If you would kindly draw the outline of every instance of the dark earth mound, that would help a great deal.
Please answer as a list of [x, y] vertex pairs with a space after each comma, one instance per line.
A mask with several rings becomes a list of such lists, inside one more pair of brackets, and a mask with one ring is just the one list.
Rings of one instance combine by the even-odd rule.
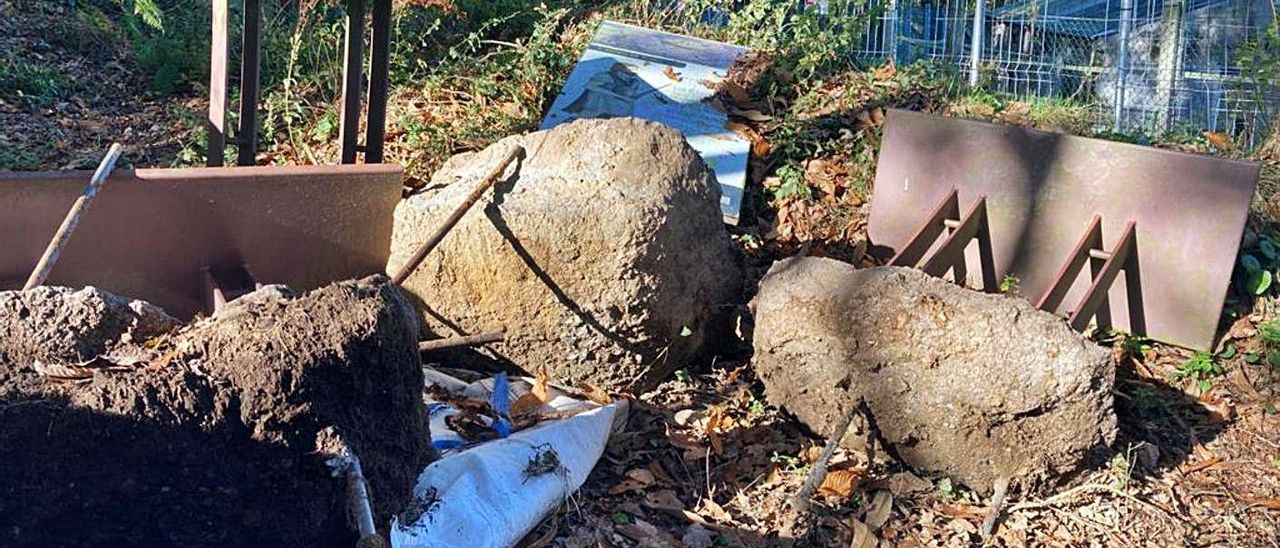
[[[325, 461], [341, 454], [345, 444], [359, 456], [370, 485], [376, 523], [383, 525], [409, 499], [416, 476], [430, 458], [430, 443], [421, 395], [422, 377], [415, 339], [420, 328], [414, 312], [398, 289], [378, 279], [341, 282], [294, 299], [275, 288], [266, 288], [178, 332], [125, 349], [145, 358], [127, 371], [99, 369], [80, 384], [53, 384], [22, 363], [0, 361], [8, 387], [0, 389], [0, 543], [6, 546], [94, 546], [119, 545], [214, 546], [351, 546], [356, 540], [346, 516], [344, 482], [333, 477]], [[48, 313], [29, 306], [22, 314], [0, 314], [0, 326], [21, 318], [42, 317]]]

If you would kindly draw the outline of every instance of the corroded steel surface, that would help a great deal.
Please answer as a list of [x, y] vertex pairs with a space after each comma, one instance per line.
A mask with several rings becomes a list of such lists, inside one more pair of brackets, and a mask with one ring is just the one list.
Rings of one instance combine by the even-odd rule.
[[[201, 269], [245, 265], [261, 283], [284, 283], [299, 289], [312, 289], [332, 281], [383, 272], [389, 253], [394, 208], [401, 191], [401, 169], [393, 165], [363, 165], [119, 170], [110, 176], [53, 270], [47, 284], [73, 286], [92, 285], [127, 296], [152, 301], [177, 316], [189, 317], [202, 310]], [[67, 211], [88, 181], [88, 172], [35, 172], [27, 173], [0, 173], [0, 289], [19, 288]]]
[[[1036, 301], [1048, 287], [1097, 214], [1101, 216], [1104, 246], [1111, 250], [1129, 221], [1134, 221], [1146, 333], [1152, 338], [1196, 349], [1211, 347], [1258, 176], [1257, 164], [1060, 134], [895, 110], [888, 114], [873, 194], [869, 233], [872, 244], [895, 250], [906, 243], [932, 210], [953, 188], [958, 189], [961, 209], [967, 211], [980, 196], [986, 196], [997, 277], [1015, 276], [1019, 294]], [[1110, 316], [1117, 328], [1130, 329], [1124, 274], [1109, 291]], [[1067, 295], [1059, 312], [1067, 312], [1079, 303], [1090, 281], [1087, 268]], [[981, 287], [976, 244], [967, 249], [970, 286]]]

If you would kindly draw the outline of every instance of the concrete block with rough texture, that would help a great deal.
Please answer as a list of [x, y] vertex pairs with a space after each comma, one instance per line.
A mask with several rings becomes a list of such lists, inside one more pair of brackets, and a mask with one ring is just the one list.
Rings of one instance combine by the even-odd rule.
[[[885, 267], [857, 270], [849, 264], [822, 258], [797, 258], [774, 263], [753, 302], [755, 367], [771, 401], [787, 408], [818, 433], [826, 435], [851, 406], [864, 399], [881, 437], [895, 456], [919, 471], [949, 476], [978, 491], [989, 492], [998, 478], [1009, 478], [1013, 486], [1032, 490], [1078, 468], [1087, 456], [1114, 441], [1117, 427], [1113, 404], [1114, 365], [1108, 352], [1070, 329], [1062, 318], [1035, 309], [1023, 300], [972, 291], [912, 269]], [[849, 434], [841, 443], [858, 447], [864, 438]]]
[[431, 186], [444, 188], [411, 196], [398, 206], [388, 271], [395, 273], [512, 146], [522, 145], [528, 154], [511, 180], [500, 181], [461, 221], [403, 286], [414, 296], [430, 331], [445, 335], [507, 329], [506, 341], [489, 348], [524, 370], [535, 371], [545, 363], [554, 379], [563, 382], [587, 381], [611, 388], [652, 386], [697, 354], [739, 294], [740, 274], [718, 206], [720, 194], [711, 171], [677, 131], [658, 124], [628, 118], [579, 121], [545, 131], [505, 139], [478, 153], [455, 156], [434, 176]]

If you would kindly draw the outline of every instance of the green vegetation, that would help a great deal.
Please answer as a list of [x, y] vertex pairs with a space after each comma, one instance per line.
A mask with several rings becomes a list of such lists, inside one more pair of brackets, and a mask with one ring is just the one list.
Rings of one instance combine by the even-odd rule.
[[53, 69], [35, 62], [0, 58], [0, 94], [33, 106], [41, 106], [71, 90], [72, 86], [71, 81], [64, 75]]
[[1228, 359], [1234, 356], [1235, 351], [1233, 346], [1228, 345], [1228, 349], [1217, 355], [1206, 352], [1197, 352], [1189, 359], [1179, 366], [1175, 374], [1178, 379], [1189, 379], [1194, 382], [1200, 392], [1208, 391], [1213, 385], [1213, 379], [1222, 375], [1224, 371], [1219, 359]]

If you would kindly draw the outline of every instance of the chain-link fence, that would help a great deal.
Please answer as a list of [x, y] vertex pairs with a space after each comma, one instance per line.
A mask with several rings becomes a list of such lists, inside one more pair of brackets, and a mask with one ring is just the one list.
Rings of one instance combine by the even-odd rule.
[[[867, 0], [854, 9], [869, 15], [856, 56], [867, 60], [894, 59], [901, 64], [924, 58], [955, 64], [974, 81], [1022, 99], [1060, 98], [1094, 106], [1098, 127], [1159, 133], [1179, 129], [1227, 133], [1249, 146], [1264, 137], [1280, 106], [1280, 87], [1277, 82], [1260, 82], [1240, 63], [1242, 48], [1260, 39], [1276, 15], [1273, 0]], [[979, 48], [978, 63], [972, 63], [974, 47]], [[826, 9], [826, 2], [818, 1], [817, 9]]]

